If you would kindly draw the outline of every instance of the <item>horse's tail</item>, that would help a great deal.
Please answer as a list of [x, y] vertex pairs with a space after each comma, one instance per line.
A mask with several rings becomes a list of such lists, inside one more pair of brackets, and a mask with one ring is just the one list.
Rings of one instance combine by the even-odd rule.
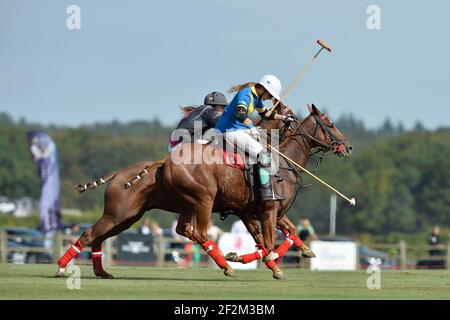
[[144, 169], [137, 174], [137, 175], [130, 179], [125, 183], [123, 187], [126, 189], [128, 189], [130, 188], [145, 175], [147, 174], [153, 169], [158, 167], [164, 163], [164, 159], [162, 160], [156, 161], [153, 163], [144, 167]]
[[94, 189], [100, 185], [104, 184], [108, 182], [113, 179], [116, 175], [116, 172], [114, 172], [103, 176], [95, 181], [90, 182], [87, 184], [81, 185], [83, 184], [78, 184], [77, 189], [78, 193], [82, 193], [87, 190], [91, 190]]

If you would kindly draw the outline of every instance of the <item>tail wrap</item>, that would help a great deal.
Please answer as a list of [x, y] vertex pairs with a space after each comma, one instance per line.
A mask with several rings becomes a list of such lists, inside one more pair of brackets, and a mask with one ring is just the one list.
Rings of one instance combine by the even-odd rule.
[[77, 187], [77, 189], [79, 193], [82, 193], [87, 190], [91, 190], [94, 189], [99, 186], [108, 182], [114, 178], [116, 174], [116, 172], [114, 172], [107, 175], [100, 177], [98, 180], [90, 182], [87, 184], [83, 184], [85, 185], [79, 184]]
[[165, 161], [165, 157], [164, 159], [157, 161], [156, 161], [149, 165], [145, 166], [143, 170], [138, 173], [139, 174], [129, 180], [123, 185], [124, 189], [128, 189], [132, 187], [137, 181], [141, 180], [142, 177], [150, 172], [155, 168], [159, 167], [163, 165]]
[[137, 181], [138, 181], [145, 175], [150, 171], [150, 166], [147, 165], [139, 174], [134, 177], [126, 182], [124, 185], [124, 188], [127, 189], [131, 188], [136, 182]]

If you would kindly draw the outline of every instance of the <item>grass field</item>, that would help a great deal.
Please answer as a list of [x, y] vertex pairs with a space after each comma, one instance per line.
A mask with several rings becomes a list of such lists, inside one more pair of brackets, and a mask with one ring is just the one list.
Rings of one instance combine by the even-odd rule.
[[381, 288], [369, 290], [365, 284], [369, 275], [364, 271], [346, 272], [321, 272], [297, 269], [284, 269], [288, 280], [280, 281], [272, 279], [270, 270], [262, 269], [248, 271], [236, 270], [237, 278], [226, 278], [220, 270], [212, 268], [169, 268], [114, 266], [107, 269], [117, 278], [111, 280], [95, 279], [90, 265], [81, 266], [81, 289], [67, 289], [67, 279], [52, 278], [56, 270], [55, 265], [28, 265], [0, 264], [0, 299], [171, 299], [280, 299], [284, 300], [297, 299], [450, 299], [450, 271], [444, 270], [381, 271]]

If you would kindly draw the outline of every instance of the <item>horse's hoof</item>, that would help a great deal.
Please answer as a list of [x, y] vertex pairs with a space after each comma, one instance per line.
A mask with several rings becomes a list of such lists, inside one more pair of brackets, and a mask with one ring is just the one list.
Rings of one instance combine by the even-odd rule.
[[231, 252], [227, 254], [226, 253], [225, 260], [234, 262], [238, 257], [237, 253], [235, 252]]
[[224, 274], [229, 277], [236, 277], [236, 276], [233, 269], [231, 267], [227, 267], [229, 268], [225, 269]]
[[103, 272], [97, 273], [95, 274], [97, 278], [108, 279], [112, 279], [114, 278], [113, 275], [105, 271], [101, 271]]
[[65, 268], [62, 268], [60, 266], [56, 274], [55, 275], [56, 278], [63, 278], [67, 277], [65, 275]]
[[279, 280], [284, 280], [286, 279], [283, 272], [281, 270], [277, 265], [274, 265], [271, 269], [273, 273], [273, 278]]
[[306, 258], [315, 258], [316, 256], [312, 250], [311, 249], [307, 249], [309, 250], [302, 251], [302, 256]]
[[237, 253], [235, 252], [232, 252], [228, 253], [225, 257], [225, 258], [227, 261], [236, 262], [242, 262]]
[[283, 272], [279, 271], [280, 272], [273, 272], [273, 278], [277, 280], [286, 280], [286, 277], [285, 277]]

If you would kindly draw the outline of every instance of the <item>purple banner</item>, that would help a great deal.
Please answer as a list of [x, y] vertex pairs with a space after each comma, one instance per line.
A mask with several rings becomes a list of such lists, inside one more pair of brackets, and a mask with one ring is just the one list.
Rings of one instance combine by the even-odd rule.
[[37, 165], [41, 181], [41, 191], [39, 208], [40, 210], [40, 230], [44, 233], [60, 229], [62, 225], [60, 210], [60, 181], [58, 159], [57, 151], [55, 143], [47, 133], [40, 131], [32, 131], [27, 133], [28, 141], [30, 146], [30, 150], [33, 156], [33, 160]]

